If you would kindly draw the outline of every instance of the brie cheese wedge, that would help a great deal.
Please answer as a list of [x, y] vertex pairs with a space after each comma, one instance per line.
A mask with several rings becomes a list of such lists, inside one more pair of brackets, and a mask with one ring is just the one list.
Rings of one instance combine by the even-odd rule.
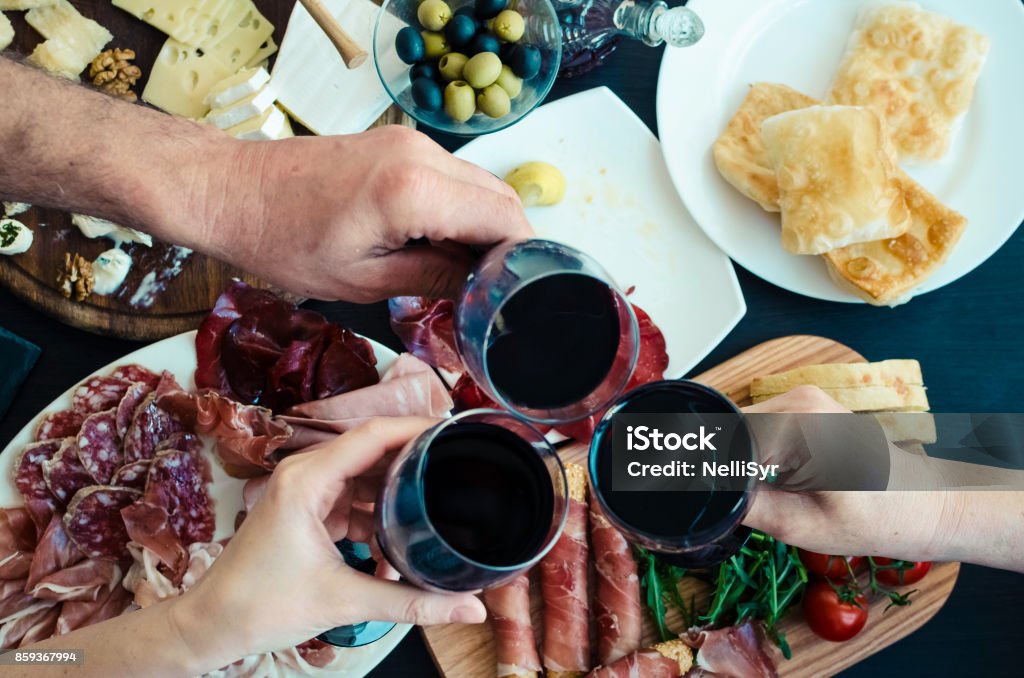
[[205, 103], [212, 109], [224, 108], [260, 91], [270, 80], [270, 74], [263, 68], [245, 69], [213, 86], [205, 97]]
[[290, 129], [286, 116], [277, 106], [270, 106], [261, 116], [247, 120], [226, 130], [230, 134], [238, 139], [249, 140], [274, 140], [287, 136]]
[[276, 95], [269, 84], [257, 92], [247, 96], [236, 102], [225, 107], [212, 109], [205, 117], [205, 121], [221, 129], [228, 129], [251, 118], [259, 117], [273, 106]]

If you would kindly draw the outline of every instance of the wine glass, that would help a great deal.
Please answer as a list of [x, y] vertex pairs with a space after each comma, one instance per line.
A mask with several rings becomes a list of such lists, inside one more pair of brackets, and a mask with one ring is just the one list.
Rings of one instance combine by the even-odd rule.
[[460, 297], [454, 321], [456, 344], [468, 371], [481, 388], [502, 407], [541, 424], [558, 424], [582, 419], [602, 410], [623, 390], [633, 371], [639, 351], [639, 328], [631, 305], [603, 268], [593, 258], [565, 244], [535, 239], [500, 245], [490, 250], [471, 273]]

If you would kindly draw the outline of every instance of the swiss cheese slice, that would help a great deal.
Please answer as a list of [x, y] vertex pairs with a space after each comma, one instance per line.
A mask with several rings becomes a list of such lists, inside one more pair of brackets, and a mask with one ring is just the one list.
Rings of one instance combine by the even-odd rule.
[[146, 87], [142, 95], [143, 100], [168, 112], [196, 119], [201, 118], [210, 110], [204, 99], [213, 86], [233, 73], [233, 69], [223, 63], [213, 54], [169, 38], [161, 49], [154, 64]]

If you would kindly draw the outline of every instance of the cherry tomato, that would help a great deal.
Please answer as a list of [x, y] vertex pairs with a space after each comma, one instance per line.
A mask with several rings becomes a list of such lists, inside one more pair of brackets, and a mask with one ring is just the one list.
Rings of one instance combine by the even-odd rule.
[[865, 565], [865, 558], [861, 556], [846, 556], [822, 554], [802, 549], [798, 549], [800, 559], [809, 572], [815, 575], [841, 581], [847, 581], [850, 577], [850, 571], [847, 567], [847, 561], [855, 574], [859, 573]]
[[809, 584], [804, 594], [803, 610], [806, 621], [811, 630], [820, 637], [829, 641], [840, 642], [846, 641], [858, 634], [866, 624], [868, 613], [868, 606], [865, 596], [858, 592], [841, 588], [842, 595], [836, 591], [830, 583], [824, 580], [818, 580]]
[[880, 567], [906, 562], [906, 569], [893, 568], [881, 569], [876, 569], [876, 579], [880, 582], [889, 586], [900, 586], [913, 584], [923, 579], [930, 569], [932, 562], [923, 562], [901, 561], [883, 557], [874, 557], [874, 563]]

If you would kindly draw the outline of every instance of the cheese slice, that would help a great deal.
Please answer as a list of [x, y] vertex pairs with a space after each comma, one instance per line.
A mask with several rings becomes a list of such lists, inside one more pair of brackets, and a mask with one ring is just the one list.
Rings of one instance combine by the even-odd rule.
[[823, 388], [850, 388], [876, 386], [923, 385], [923, 378], [919, 361], [911, 359], [893, 359], [872, 363], [842, 363], [807, 365], [780, 373], [754, 378], [751, 383], [750, 392], [752, 396], [785, 393], [800, 385], [813, 385]]
[[13, 27], [6, 15], [0, 13], [0, 50], [7, 48], [12, 42], [15, 34]]
[[209, 106], [204, 101], [207, 94], [212, 87], [233, 73], [233, 69], [223, 63], [214, 55], [199, 48], [191, 47], [169, 37], [162, 48], [152, 68], [147, 85], [142, 95], [143, 100], [168, 112], [200, 120], [209, 110]]
[[38, 44], [31, 54], [27, 58], [27, 62], [48, 71], [76, 81], [80, 74], [88, 64], [91, 59], [83, 59], [81, 52], [73, 48], [63, 41], [58, 39], [51, 39]]
[[[927, 411], [929, 407], [924, 385], [906, 385], [900, 388], [887, 386], [870, 386], [851, 388], [822, 388], [823, 391], [841, 405], [854, 412], [908, 412]], [[779, 394], [762, 394], [751, 397], [752, 402], [756, 404], [772, 398]]]
[[252, 5], [243, 15], [237, 24], [226, 25], [216, 40], [202, 45], [217, 56], [220, 60], [238, 70], [246, 66], [267, 43], [275, 27]]
[[221, 24], [233, 9], [237, 12], [240, 6], [243, 12], [247, 6], [251, 4], [251, 0], [113, 0], [113, 4], [179, 41], [195, 46], [204, 38], [217, 34], [221, 29]]
[[37, 46], [36, 63], [47, 69], [75, 77], [93, 60], [113, 37], [108, 30], [96, 22], [83, 16], [66, 0], [53, 0], [53, 4], [43, 7], [31, 9], [26, 15], [26, 21], [47, 40], [41, 50]]
[[290, 138], [295, 136], [290, 120], [285, 113], [284, 122], [284, 126], [281, 132], [277, 135], [276, 139], [281, 139]]
[[271, 106], [261, 116], [249, 119], [240, 124], [227, 129], [228, 133], [239, 139], [246, 140], [271, 140], [282, 138], [286, 128], [290, 130], [286, 116], [277, 106]]
[[27, 10], [39, 7], [42, 7], [54, 4], [56, 0], [0, 0], [0, 10], [5, 11], [16, 10]]
[[261, 116], [268, 108], [272, 107], [276, 96], [271, 86], [268, 84], [258, 91], [226, 107], [211, 110], [203, 120], [221, 129], [227, 129], [243, 122], [251, 118]]
[[269, 57], [276, 53], [279, 48], [271, 36], [251, 59], [247, 64], [247, 68], [267, 68], [269, 61]]
[[271, 79], [269, 74], [264, 68], [257, 69], [247, 68], [229, 77], [213, 86], [206, 96], [205, 101], [211, 108], [223, 108], [259, 91]]

